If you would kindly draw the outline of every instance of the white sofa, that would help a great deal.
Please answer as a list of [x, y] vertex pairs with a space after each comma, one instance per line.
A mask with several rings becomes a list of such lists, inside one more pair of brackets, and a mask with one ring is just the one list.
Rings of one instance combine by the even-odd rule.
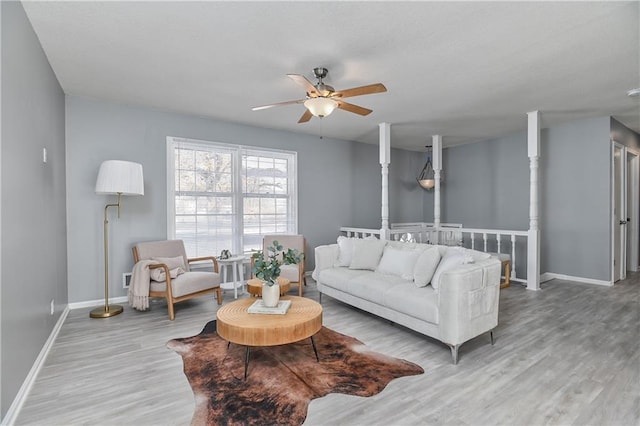
[[450, 347], [454, 365], [458, 360], [458, 350], [461, 344], [483, 333], [490, 332], [493, 345], [493, 330], [498, 324], [499, 287], [501, 271], [501, 262], [485, 253], [456, 247], [386, 241], [338, 237], [338, 244], [324, 245], [315, 248], [315, 269], [313, 273], [321, 299], [324, 294], [351, 305], [441, 341]]

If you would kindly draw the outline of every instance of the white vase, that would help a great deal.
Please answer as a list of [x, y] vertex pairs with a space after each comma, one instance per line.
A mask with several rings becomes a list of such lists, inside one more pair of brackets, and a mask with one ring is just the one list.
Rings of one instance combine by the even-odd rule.
[[270, 286], [266, 281], [262, 287], [262, 297], [265, 307], [275, 307], [278, 305], [280, 294], [280, 285], [276, 284]]

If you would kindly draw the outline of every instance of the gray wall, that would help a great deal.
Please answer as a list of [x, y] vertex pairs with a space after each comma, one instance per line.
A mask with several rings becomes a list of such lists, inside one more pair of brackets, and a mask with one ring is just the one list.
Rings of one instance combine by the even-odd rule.
[[628, 147], [636, 150], [636, 151], [640, 150], [640, 135], [627, 127], [615, 119], [611, 117], [611, 131], [610, 136], [611, 140], [618, 142]]
[[609, 137], [610, 117], [601, 117], [573, 122], [543, 130], [541, 150], [541, 228], [541, 272], [551, 272], [606, 281], [610, 281], [610, 144]]
[[[1, 334], [1, 411], [4, 416], [67, 303], [67, 272], [66, 256], [64, 95], [35, 35], [20, 3], [2, 1], [1, 6], [2, 127], [1, 136], [1, 251], [0, 310]], [[42, 147], [48, 150], [48, 163], [42, 163]], [[50, 299], [55, 299], [55, 315], [50, 315]]]
[[[354, 142], [353, 147], [353, 162], [351, 166], [353, 177], [351, 190], [354, 213], [354, 221], [343, 226], [380, 229], [381, 223], [381, 167], [379, 161], [379, 147]], [[395, 149], [391, 150], [391, 162], [389, 166], [389, 212], [390, 222], [420, 221], [423, 213], [423, 198], [422, 189], [416, 184], [416, 178], [422, 167], [422, 154], [417, 152]]]
[[[380, 227], [380, 170], [377, 146], [247, 126], [161, 111], [132, 107], [75, 97], [67, 97], [66, 107], [67, 127], [67, 167], [69, 271], [69, 301], [74, 302], [100, 299], [103, 295], [102, 223], [104, 205], [113, 198], [95, 195], [94, 187], [99, 165], [103, 160], [120, 159], [143, 163], [145, 180], [145, 196], [124, 198], [121, 218], [110, 217], [110, 295], [116, 297], [126, 295], [121, 283], [121, 274], [132, 269], [131, 247], [135, 242], [166, 238], [166, 136], [176, 136], [203, 140], [291, 150], [298, 152], [298, 176], [299, 232], [305, 235], [310, 254], [315, 246], [335, 241], [340, 226]], [[392, 209], [397, 218], [418, 217], [422, 214], [422, 198], [413, 187], [404, 189], [401, 183], [393, 183], [393, 201], [403, 206]], [[407, 168], [415, 168], [421, 154], [392, 149], [393, 166], [390, 171], [390, 180], [404, 181]], [[307, 256], [307, 270], [313, 269], [313, 254]]]
[[[609, 173], [610, 167], [609, 116], [577, 121], [541, 130], [540, 189], [541, 271], [601, 280], [610, 280], [609, 209]], [[529, 168], [526, 133], [522, 132], [505, 137], [443, 149], [443, 168], [446, 176], [442, 188], [441, 222], [462, 223], [469, 228], [528, 230], [529, 225]], [[424, 206], [425, 210], [424, 221], [433, 222], [433, 192], [425, 192]], [[525, 247], [519, 247], [516, 253], [519, 259], [518, 277], [526, 277]]]

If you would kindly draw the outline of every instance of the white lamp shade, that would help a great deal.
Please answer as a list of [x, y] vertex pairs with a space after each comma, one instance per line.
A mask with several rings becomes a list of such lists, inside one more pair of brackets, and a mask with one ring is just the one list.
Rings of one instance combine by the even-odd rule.
[[144, 195], [143, 169], [141, 164], [133, 162], [117, 160], [109, 160], [103, 162], [100, 167], [96, 184], [95, 189], [96, 194], [115, 194], [120, 193], [124, 195]]
[[311, 98], [304, 101], [304, 105], [314, 116], [319, 117], [323, 117], [327, 116], [332, 113], [334, 109], [339, 105], [334, 99], [323, 97], [314, 97], [316, 98]]

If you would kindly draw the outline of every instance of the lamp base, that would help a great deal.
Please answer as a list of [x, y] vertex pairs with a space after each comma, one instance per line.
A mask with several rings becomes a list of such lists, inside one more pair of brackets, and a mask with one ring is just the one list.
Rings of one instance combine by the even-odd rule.
[[114, 316], [119, 314], [123, 312], [123, 307], [119, 305], [107, 305], [102, 307], [91, 310], [90, 315], [91, 318], [106, 318]]

